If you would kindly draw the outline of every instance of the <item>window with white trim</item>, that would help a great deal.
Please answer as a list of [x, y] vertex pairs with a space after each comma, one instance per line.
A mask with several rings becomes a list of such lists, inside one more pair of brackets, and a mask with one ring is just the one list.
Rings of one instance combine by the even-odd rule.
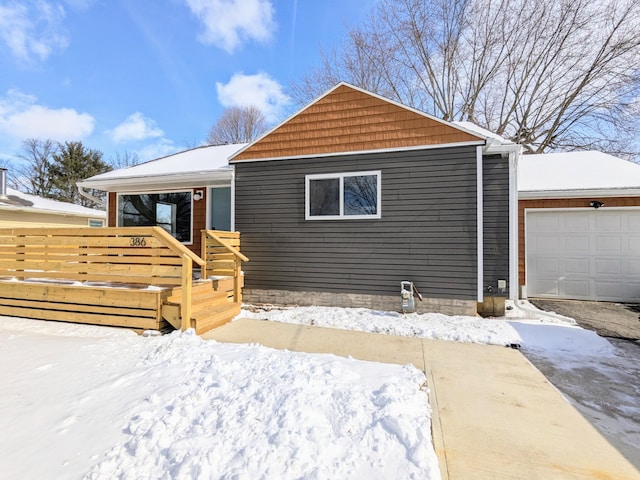
[[381, 218], [381, 171], [367, 171], [336, 174], [317, 174], [305, 176], [305, 219], [312, 220], [361, 219]]

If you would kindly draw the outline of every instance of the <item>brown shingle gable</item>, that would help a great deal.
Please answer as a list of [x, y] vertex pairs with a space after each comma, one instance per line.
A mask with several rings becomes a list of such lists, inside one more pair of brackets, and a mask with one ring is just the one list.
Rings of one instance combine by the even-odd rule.
[[397, 149], [468, 142], [477, 142], [483, 139], [436, 119], [346, 84], [342, 83], [278, 127], [231, 158], [232, 161], [323, 155], [363, 151]]

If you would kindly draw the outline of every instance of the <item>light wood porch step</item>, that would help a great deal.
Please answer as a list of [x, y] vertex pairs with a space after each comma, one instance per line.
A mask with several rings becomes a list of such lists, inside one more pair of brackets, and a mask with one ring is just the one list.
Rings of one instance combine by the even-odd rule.
[[[218, 290], [214, 287], [219, 284], [215, 281], [206, 280], [193, 285], [191, 300], [191, 326], [199, 334], [226, 323], [239, 313], [241, 308], [241, 304], [229, 301], [227, 290]], [[162, 310], [162, 317], [174, 327], [179, 330], [182, 326], [181, 313], [182, 292], [181, 288], [177, 288], [163, 301]]]
[[237, 303], [227, 302], [226, 303], [214, 306], [206, 311], [202, 311], [193, 315], [191, 322], [192, 328], [194, 328], [198, 335], [225, 324], [229, 322], [241, 312], [241, 304]]
[[[218, 290], [212, 281], [208, 280], [202, 280], [192, 285], [192, 297], [205, 292], [216, 291]], [[172, 292], [165, 300], [166, 303], [173, 303], [180, 304], [182, 297], [182, 291], [181, 287], [175, 287]]]

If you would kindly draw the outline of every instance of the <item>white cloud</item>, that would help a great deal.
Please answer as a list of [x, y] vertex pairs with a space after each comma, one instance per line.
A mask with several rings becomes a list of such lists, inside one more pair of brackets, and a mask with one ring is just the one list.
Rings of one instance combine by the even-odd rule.
[[145, 118], [141, 112], [135, 112], [117, 126], [110, 132], [112, 137], [115, 142], [134, 141], [143, 140], [149, 138], [163, 137], [164, 133], [161, 129], [157, 128], [155, 121], [146, 117]]
[[262, 72], [254, 75], [245, 75], [242, 73], [235, 73], [226, 85], [219, 82], [215, 83], [219, 102], [225, 107], [240, 106], [255, 106], [261, 110], [267, 120], [272, 123], [280, 119], [286, 107], [290, 102], [290, 98], [283, 93], [282, 86], [267, 74]]
[[199, 36], [200, 41], [206, 44], [212, 44], [231, 53], [245, 40], [255, 40], [261, 42], [265, 42], [271, 39], [276, 27], [274, 19], [274, 9], [270, 0], [185, 0], [191, 11], [204, 24], [204, 31]]
[[57, 50], [62, 50], [68, 46], [69, 42], [67, 34], [62, 25], [65, 14], [64, 9], [60, 4], [55, 4], [42, 0], [0, 5], [0, 39], [5, 43], [12, 55], [24, 62], [32, 62], [36, 60], [44, 60]]
[[171, 140], [163, 138], [156, 143], [150, 144], [142, 148], [135, 151], [142, 162], [159, 158], [175, 153], [179, 150]]
[[86, 113], [80, 113], [73, 109], [67, 108], [52, 109], [38, 104], [35, 96], [24, 94], [17, 90], [9, 90], [4, 98], [0, 97], [0, 131], [6, 135], [20, 140], [28, 138], [46, 138], [60, 141], [71, 140], [80, 140], [93, 133], [95, 120], [92, 116]]

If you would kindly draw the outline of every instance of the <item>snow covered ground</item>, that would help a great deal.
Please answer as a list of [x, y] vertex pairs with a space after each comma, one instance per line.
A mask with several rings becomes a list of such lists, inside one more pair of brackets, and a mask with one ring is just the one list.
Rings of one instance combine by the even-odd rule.
[[411, 336], [443, 340], [500, 345], [520, 344], [520, 336], [507, 322], [488, 320], [476, 317], [462, 316], [449, 316], [437, 313], [421, 314], [412, 313], [404, 315], [394, 312], [378, 311], [360, 308], [304, 307], [286, 308], [266, 306], [245, 307], [237, 318], [250, 318], [342, 329], [401, 336]]
[[190, 333], [143, 337], [127, 331], [108, 328], [0, 317], [0, 412], [0, 470], [2, 479], [267, 479], [394, 478], [439, 479], [440, 475], [430, 436], [430, 412], [424, 374], [413, 367], [372, 363], [326, 355], [285, 352], [254, 345], [226, 345], [204, 340]]
[[[255, 345], [235, 345], [204, 341], [188, 332], [146, 337], [122, 330], [99, 327], [0, 317], [0, 412], [0, 471], [3, 479], [91, 479], [306, 478], [402, 478], [439, 479], [440, 475], [430, 436], [430, 411], [424, 374], [413, 367], [381, 364], [323, 355], [279, 351]], [[405, 315], [360, 309], [302, 307], [283, 309], [246, 308], [240, 316], [365, 331], [499, 345], [521, 345], [525, 353], [546, 359], [559, 369], [578, 368], [587, 357], [606, 376], [599, 366], [618, 358], [618, 350], [607, 341], [562, 319], [525, 314], [521, 319], [484, 319], [433, 314]], [[639, 414], [633, 405], [624, 408], [638, 419]]]

